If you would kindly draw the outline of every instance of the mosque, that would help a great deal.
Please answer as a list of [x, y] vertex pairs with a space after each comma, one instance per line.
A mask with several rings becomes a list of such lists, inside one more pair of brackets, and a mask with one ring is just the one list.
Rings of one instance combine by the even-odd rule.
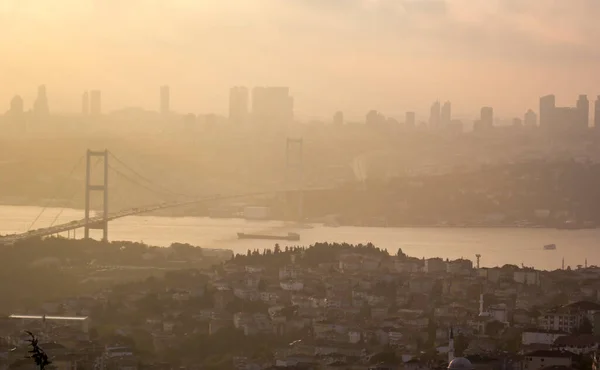
[[474, 368], [471, 362], [467, 359], [463, 357], [454, 357], [455, 350], [454, 345], [454, 336], [453, 329], [451, 326], [450, 330], [449, 339], [448, 363], [448, 369], [457, 370], [473, 370]]

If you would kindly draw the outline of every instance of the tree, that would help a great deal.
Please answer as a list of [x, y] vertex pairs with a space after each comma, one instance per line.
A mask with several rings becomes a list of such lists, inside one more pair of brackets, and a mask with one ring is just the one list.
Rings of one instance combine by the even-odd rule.
[[396, 256], [400, 258], [406, 258], [406, 253], [405, 255], [402, 249], [403, 248], [398, 248], [398, 250]]

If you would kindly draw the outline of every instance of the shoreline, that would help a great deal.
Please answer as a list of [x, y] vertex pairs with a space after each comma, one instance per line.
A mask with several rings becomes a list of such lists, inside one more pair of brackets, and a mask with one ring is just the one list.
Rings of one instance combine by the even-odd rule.
[[[518, 225], [496, 224], [464, 224], [460, 225], [418, 224], [407, 224], [387, 226], [358, 224], [357, 225], [349, 224], [340, 224], [336, 226], [328, 226], [321, 222], [309, 222], [304, 223], [308, 225], [334, 229], [341, 227], [370, 228], [384, 228], [407, 229], [500, 229], [535, 229], [558, 230], [574, 231], [583, 230], [594, 230], [600, 227], [562, 227], [542, 225], [530, 225], [524, 226]], [[265, 222], [274, 221], [294, 223], [297, 225], [302, 225], [298, 222], [276, 219], [252, 220], [236, 217], [215, 217], [192, 215], [186, 215], [170, 216], [162, 214], [145, 214], [153, 217], [168, 218], [197, 218], [218, 219], [231, 220], [235, 219], [258, 222], [265, 221]], [[0, 206], [13, 207], [44, 208], [44, 206], [23, 202], [18, 204], [14, 202], [1, 202]], [[45, 208], [67, 209], [84, 212], [84, 209], [57, 205], [52, 205]], [[143, 215], [129, 217], [145, 217]], [[101, 210], [94, 210], [94, 212], [101, 212]]]

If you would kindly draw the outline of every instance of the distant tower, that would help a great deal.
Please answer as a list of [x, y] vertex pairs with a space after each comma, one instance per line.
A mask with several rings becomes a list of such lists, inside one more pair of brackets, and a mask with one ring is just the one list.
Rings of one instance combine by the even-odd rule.
[[49, 115], [49, 109], [47, 97], [46, 86], [41, 84], [38, 88], [38, 91], [36, 99], [34, 102], [33, 110], [35, 114], [42, 116]]
[[168, 114], [170, 111], [170, 90], [169, 86], [165, 85], [160, 87], [160, 113], [164, 115]]
[[565, 261], [563, 256], [562, 261], [562, 270], [566, 269], [565, 268]]
[[525, 113], [524, 120], [524, 126], [527, 127], [536, 127], [537, 125], [537, 114], [530, 109]]
[[416, 124], [415, 117], [415, 112], [406, 112], [405, 119], [405, 127], [408, 128], [415, 128]]
[[86, 116], [89, 115], [89, 93], [86, 91], [85, 91], [82, 96], [82, 111], [81, 109], [82, 115]]
[[494, 121], [493, 108], [491, 107], [482, 107], [481, 110], [481, 118], [480, 116], [481, 127], [485, 129], [493, 127]]
[[336, 125], [343, 125], [344, 123], [344, 115], [342, 111], [338, 111], [334, 114], [333, 119], [333, 124]]
[[539, 124], [541, 128], [549, 129], [554, 127], [556, 103], [555, 95], [548, 95], [540, 98], [539, 120]]
[[450, 363], [454, 360], [455, 356], [454, 337], [453, 328], [451, 325], [449, 332], [449, 342], [448, 359], [448, 363]]
[[101, 115], [102, 111], [101, 102], [101, 91], [99, 90], [92, 90], [90, 93], [90, 112], [92, 116], [97, 116]]
[[477, 269], [480, 269], [480, 262], [481, 254], [476, 254], [477, 264]]
[[577, 114], [578, 120], [577, 124], [579, 129], [587, 129], [589, 126], [589, 103], [587, 95], [580, 95], [578, 99], [576, 107], [577, 107]]
[[585, 259], [585, 265], [584, 265], [586, 269], [588, 266], [588, 262], [586, 257]]
[[441, 109], [440, 119], [441, 127], [446, 127], [450, 125], [451, 121], [451, 102], [447, 101], [443, 104], [443, 105]]
[[439, 101], [435, 101], [437, 102], [434, 102], [430, 110], [429, 125], [429, 129], [435, 129], [439, 128], [440, 124], [441, 109]]
[[23, 114], [24, 110], [24, 105], [23, 100], [18, 94], [11, 99], [9, 113], [14, 116], [19, 116]]
[[229, 119], [230, 123], [237, 124], [241, 124], [246, 123], [248, 119], [249, 109], [249, 93], [246, 87], [235, 86], [230, 89], [229, 102]]

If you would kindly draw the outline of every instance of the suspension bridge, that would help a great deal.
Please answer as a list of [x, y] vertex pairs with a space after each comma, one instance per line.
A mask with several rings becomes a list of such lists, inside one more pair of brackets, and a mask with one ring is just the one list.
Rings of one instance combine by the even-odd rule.
[[[90, 230], [102, 230], [102, 239], [108, 242], [108, 225], [110, 221], [126, 217], [144, 214], [166, 209], [186, 206], [205, 202], [255, 196], [272, 195], [279, 193], [296, 193], [301, 194], [307, 191], [322, 190], [326, 188], [311, 188], [293, 187], [289, 183], [302, 181], [301, 165], [302, 147], [302, 140], [288, 139], [286, 150], [286, 187], [282, 189], [269, 190], [257, 192], [225, 195], [217, 194], [206, 196], [193, 196], [177, 192], [156, 184], [135, 170], [125, 162], [108, 150], [102, 151], [96, 151], [88, 150], [68, 176], [71, 177], [84, 157], [86, 161], [85, 180], [85, 218], [64, 223], [55, 224], [62, 212], [62, 209], [49, 226], [33, 229], [33, 227], [47, 207], [44, 207], [26, 232], [13, 234], [0, 237], [0, 245], [9, 245], [29, 239], [46, 237], [84, 228], [84, 238], [90, 238]], [[185, 198], [185, 200], [178, 200], [124, 209], [113, 213], [109, 213], [109, 170], [138, 187], [148, 190]], [[101, 215], [92, 215], [90, 204], [92, 192], [103, 192], [103, 205]], [[104, 165], [102, 183], [98, 185], [92, 184], [92, 170], [102, 161]], [[115, 161], [134, 175], [132, 177], [123, 171], [110, 165], [110, 161]], [[299, 215], [302, 211], [302, 196], [297, 204]], [[96, 163], [92, 164], [93, 158], [97, 159]]]

